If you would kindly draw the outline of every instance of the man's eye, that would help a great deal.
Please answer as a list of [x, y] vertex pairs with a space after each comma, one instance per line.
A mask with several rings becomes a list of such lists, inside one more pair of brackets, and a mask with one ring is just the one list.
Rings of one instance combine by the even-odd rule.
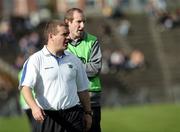
[[82, 22], [85, 23], [85, 20], [81, 20], [77, 22], [80, 23]]
[[63, 36], [68, 36], [70, 34], [68, 33], [64, 33]]
[[65, 36], [69, 36], [69, 33], [66, 33]]

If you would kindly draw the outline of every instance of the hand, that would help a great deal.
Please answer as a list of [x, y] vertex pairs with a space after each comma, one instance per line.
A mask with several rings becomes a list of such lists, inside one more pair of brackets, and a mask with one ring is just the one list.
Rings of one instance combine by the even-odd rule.
[[92, 122], [92, 116], [88, 114], [84, 114], [84, 118], [85, 126], [85, 132], [86, 132], [91, 128]]
[[45, 115], [44, 111], [39, 107], [37, 106], [33, 108], [32, 111], [33, 116], [35, 120], [41, 123], [44, 121]]

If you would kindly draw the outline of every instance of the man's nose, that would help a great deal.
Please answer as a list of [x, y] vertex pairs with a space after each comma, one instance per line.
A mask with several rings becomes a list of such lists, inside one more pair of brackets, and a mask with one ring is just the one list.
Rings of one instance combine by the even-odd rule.
[[81, 22], [80, 26], [82, 27], [80, 28], [84, 28], [85, 25], [84, 22]]

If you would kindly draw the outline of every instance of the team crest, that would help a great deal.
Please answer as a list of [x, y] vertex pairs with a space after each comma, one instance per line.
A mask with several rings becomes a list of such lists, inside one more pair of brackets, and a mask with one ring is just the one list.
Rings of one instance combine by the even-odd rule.
[[68, 65], [69, 68], [73, 68], [73, 65], [69, 64]]

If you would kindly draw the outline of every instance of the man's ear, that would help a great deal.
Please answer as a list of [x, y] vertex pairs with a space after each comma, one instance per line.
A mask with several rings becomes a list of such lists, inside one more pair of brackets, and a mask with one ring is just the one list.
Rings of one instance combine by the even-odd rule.
[[52, 38], [53, 34], [51, 33], [49, 33], [48, 37], [49, 39]]
[[64, 21], [68, 26], [69, 21], [66, 19]]

